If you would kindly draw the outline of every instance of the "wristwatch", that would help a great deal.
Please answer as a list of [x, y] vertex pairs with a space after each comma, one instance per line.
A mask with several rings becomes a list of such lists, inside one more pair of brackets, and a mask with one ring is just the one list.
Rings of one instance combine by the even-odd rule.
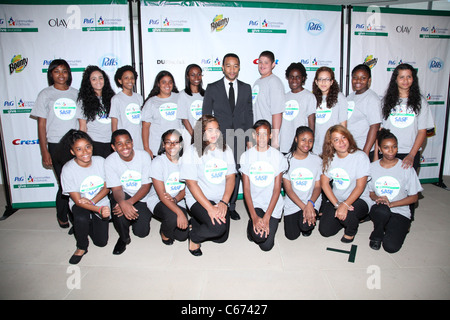
[[230, 205], [231, 204], [224, 202], [226, 201], [220, 200], [220, 202], [221, 202], [227, 206], [228, 208]]

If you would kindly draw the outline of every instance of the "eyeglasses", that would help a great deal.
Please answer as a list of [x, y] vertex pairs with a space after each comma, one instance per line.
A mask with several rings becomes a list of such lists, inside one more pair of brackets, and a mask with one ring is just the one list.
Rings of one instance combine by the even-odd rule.
[[320, 78], [316, 80], [319, 82], [329, 82], [332, 80], [329, 78]]
[[180, 141], [164, 141], [164, 143], [166, 146], [170, 146], [168, 145], [172, 146], [179, 145]]

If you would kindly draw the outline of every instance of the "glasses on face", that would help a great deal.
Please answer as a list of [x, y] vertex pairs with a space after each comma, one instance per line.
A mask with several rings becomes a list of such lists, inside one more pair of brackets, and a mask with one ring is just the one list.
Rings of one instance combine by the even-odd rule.
[[326, 82], [327, 83], [331, 81], [331, 79], [329, 78], [318, 78], [317, 81], [320, 82]]
[[180, 141], [164, 141], [164, 144], [167, 146], [174, 146], [179, 145]]

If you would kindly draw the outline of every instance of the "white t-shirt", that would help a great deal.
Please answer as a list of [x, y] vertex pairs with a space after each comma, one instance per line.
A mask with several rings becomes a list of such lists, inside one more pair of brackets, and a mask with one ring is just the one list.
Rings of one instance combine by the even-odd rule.
[[[324, 174], [331, 180], [333, 180], [332, 188], [334, 194], [339, 202], [345, 201], [350, 195], [356, 186], [356, 180], [366, 176], [369, 178], [370, 174], [369, 165], [370, 167], [370, 161], [367, 155], [362, 151], [358, 150], [353, 153], [348, 154], [345, 158], [342, 159], [335, 155], [330, 165]], [[370, 209], [372, 202], [369, 196], [369, 192], [366, 183], [366, 187], [359, 198], [365, 201]]]
[[182, 120], [187, 119], [193, 129], [196, 123], [200, 119], [202, 115], [202, 111], [203, 101], [204, 97], [199, 93], [192, 93], [192, 96], [189, 96], [183, 89], [178, 96], [178, 102], [177, 119]]
[[[251, 197], [254, 207], [266, 211], [268, 207], [273, 194], [275, 179], [278, 175], [287, 169], [287, 163], [280, 151], [270, 146], [266, 152], [258, 152], [255, 146], [243, 153], [240, 158], [240, 172], [248, 176], [250, 181], [250, 189]], [[281, 192], [271, 216], [280, 220], [282, 214], [284, 202]]]
[[[81, 119], [86, 120], [87, 132], [93, 141], [105, 143], [110, 143], [112, 131], [111, 126], [111, 118], [104, 114], [100, 116], [96, 114], [95, 120], [91, 121], [87, 121], [83, 111], [83, 103], [81, 100], [77, 102], [77, 119]], [[98, 98], [101, 99], [101, 97]]]
[[[283, 176], [283, 178], [289, 180], [293, 190], [300, 200], [305, 204], [311, 199], [315, 184], [320, 178], [322, 171], [322, 161], [320, 157], [314, 154], [309, 153], [305, 159], [299, 160], [293, 157], [292, 156], [289, 160], [290, 154], [286, 155], [286, 158], [289, 162], [289, 170]], [[285, 198], [284, 215], [291, 215], [301, 210], [286, 194]], [[315, 208], [319, 209], [321, 205], [321, 197], [319, 196], [315, 203]]]
[[[236, 167], [232, 150], [227, 146], [226, 150], [223, 151], [217, 148], [212, 151], [208, 151], [199, 157], [194, 145], [186, 147], [182, 158], [180, 162], [180, 181], [195, 180], [208, 200], [215, 202], [217, 204], [222, 198], [225, 191], [226, 181], [226, 176], [236, 173]], [[188, 187], [186, 189], [186, 203], [189, 208], [197, 201], [192, 194]]]
[[291, 91], [285, 94], [285, 109], [283, 116], [280, 132], [280, 151], [284, 153], [288, 153], [294, 139], [296, 130], [300, 126], [308, 126], [308, 116], [316, 112], [316, 97], [309, 91], [305, 89], [298, 93], [292, 93]]
[[118, 129], [126, 129], [130, 134], [133, 140], [134, 149], [143, 150], [142, 138], [141, 119], [141, 107], [143, 103], [143, 99], [142, 96], [134, 92], [131, 97], [127, 95], [121, 91], [112, 97], [111, 101], [110, 118], [118, 118]]
[[[164, 182], [165, 192], [168, 193], [173, 197], [174, 197], [181, 191], [185, 189], [185, 183], [180, 181], [180, 162], [174, 163], [168, 159], [166, 155], [162, 153], [162, 155], [156, 157], [152, 160], [151, 169], [151, 178], [160, 181]], [[154, 187], [152, 187], [149, 193], [148, 206], [152, 212], [153, 212], [156, 205], [161, 201]], [[179, 201], [177, 204], [182, 207], [185, 207], [184, 198], [183, 201]], [[182, 159], [180, 157], [179, 161]]]
[[[374, 192], [378, 196], [386, 196], [390, 202], [397, 201], [406, 198], [407, 196], [414, 195], [424, 190], [423, 189], [417, 176], [416, 171], [412, 167], [405, 169], [401, 167], [402, 161], [399, 159], [396, 165], [391, 168], [383, 168], [380, 164], [380, 160], [374, 162], [370, 164], [370, 171], [371, 179], [368, 183], [369, 191]], [[397, 213], [402, 215], [411, 220], [411, 214], [409, 205], [404, 206], [394, 207], [390, 208], [391, 212]]]
[[71, 129], [78, 129], [79, 127], [78, 120], [76, 116], [77, 110], [77, 104], [78, 90], [71, 87], [67, 90], [58, 90], [53, 86], [49, 86], [41, 91], [38, 95], [33, 108], [29, 116], [44, 118], [46, 119], [46, 131], [47, 141], [50, 143], [58, 143], [63, 136]]
[[430, 129], [434, 127], [434, 123], [430, 108], [426, 100], [422, 96], [421, 103], [421, 110], [419, 114], [415, 114], [409, 106], [407, 106], [407, 99], [401, 98], [399, 103], [391, 112], [387, 120], [382, 120], [382, 127], [388, 129], [397, 137], [398, 143], [398, 153], [409, 153], [414, 143], [417, 136], [418, 130], [426, 129]]
[[[131, 196], [135, 195], [142, 185], [151, 183], [151, 159], [148, 153], [142, 150], [134, 150], [134, 156], [132, 160], [128, 162], [122, 160], [117, 152], [115, 152], [108, 156], [105, 160], [106, 183], [108, 188], [122, 186], [123, 192]], [[146, 202], [148, 197], [148, 194], [139, 201]]]
[[[104, 167], [104, 158], [97, 156], [92, 156], [92, 162], [90, 166], [85, 168], [78, 165], [74, 159], [67, 162], [63, 167], [61, 175], [61, 181], [63, 194], [69, 196], [71, 192], [76, 192], [80, 193], [81, 197], [91, 200], [103, 189], [106, 178]], [[98, 206], [111, 206], [107, 196], [104, 197], [95, 204]], [[71, 209], [74, 204], [73, 198], [69, 198], [69, 203]]]
[[[358, 148], [363, 149], [366, 143], [368, 131], [370, 126], [382, 122], [381, 101], [377, 94], [373, 90], [369, 89], [361, 94], [356, 94], [353, 92], [347, 97], [348, 107], [348, 113], [347, 128], [352, 134], [357, 144]], [[375, 148], [372, 145], [371, 151]]]
[[276, 114], [283, 113], [285, 109], [285, 90], [282, 81], [274, 73], [266, 77], [257, 79], [253, 85], [252, 92], [254, 123], [258, 120], [265, 119], [272, 125], [272, 115]]
[[330, 127], [341, 123], [347, 120], [348, 116], [348, 104], [346, 98], [340, 91], [338, 95], [338, 100], [336, 104], [330, 109], [326, 104], [326, 96], [323, 96], [322, 100], [322, 104], [316, 108], [315, 135], [315, 140], [313, 148], [313, 152], [318, 155], [322, 154], [322, 149], [325, 136], [326, 132]]
[[161, 98], [154, 96], [147, 100], [142, 110], [142, 121], [151, 123], [150, 130], [149, 147], [153, 154], [157, 155], [161, 142], [161, 137], [163, 133], [170, 129], [175, 129], [181, 132], [182, 125], [181, 120], [177, 119], [178, 99], [178, 93], [171, 93], [171, 96], [167, 98]]

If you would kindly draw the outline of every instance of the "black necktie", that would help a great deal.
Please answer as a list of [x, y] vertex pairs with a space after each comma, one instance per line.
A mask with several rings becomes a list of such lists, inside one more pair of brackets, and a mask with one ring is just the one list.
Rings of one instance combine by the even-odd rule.
[[230, 85], [229, 92], [229, 97], [228, 95], [231, 111], [234, 112], [235, 104], [235, 96], [234, 92], [233, 83], [231, 82], [228, 84]]

